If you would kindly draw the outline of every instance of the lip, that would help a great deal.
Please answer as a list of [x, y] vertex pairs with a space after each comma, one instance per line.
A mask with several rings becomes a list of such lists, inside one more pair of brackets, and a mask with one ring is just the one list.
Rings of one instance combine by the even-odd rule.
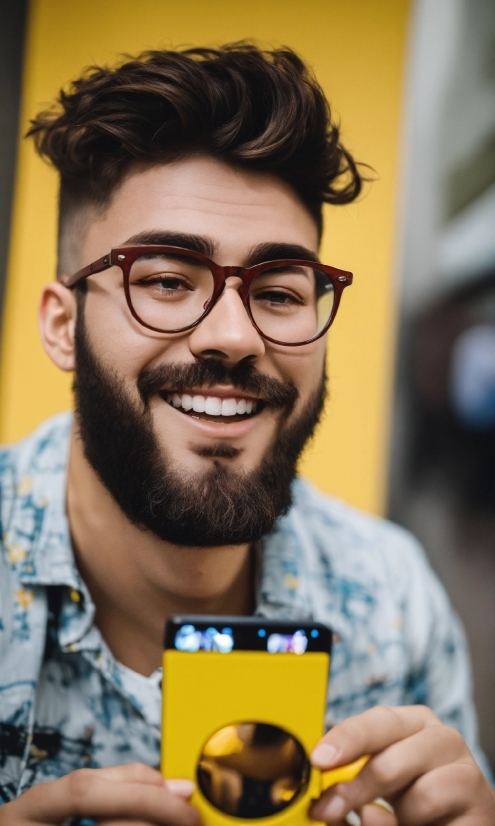
[[178, 393], [180, 396], [186, 393], [191, 396], [198, 395], [229, 399], [231, 398], [251, 400], [255, 401], [261, 399], [261, 397], [238, 389], [231, 385], [216, 385], [212, 386], [196, 388], [187, 388], [179, 392], [176, 388], [164, 388], [159, 392], [163, 395], [170, 393]]
[[[212, 422], [205, 419], [195, 418], [193, 415], [182, 413], [177, 409], [166, 403], [171, 412], [175, 415], [180, 416], [182, 421], [186, 421], [199, 433], [217, 439], [231, 439], [240, 438], [248, 434], [253, 428], [257, 419], [263, 414], [263, 412], [235, 422]], [[254, 397], [243, 396], [243, 398], [252, 398]], [[229, 398], [232, 396], [225, 396]]]

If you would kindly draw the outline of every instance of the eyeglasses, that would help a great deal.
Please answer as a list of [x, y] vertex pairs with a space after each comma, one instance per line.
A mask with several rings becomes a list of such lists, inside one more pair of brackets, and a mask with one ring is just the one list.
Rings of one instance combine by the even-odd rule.
[[298, 346], [312, 342], [324, 335], [335, 318], [344, 288], [352, 283], [352, 273], [321, 264], [299, 259], [283, 259], [264, 262], [251, 267], [220, 266], [199, 252], [172, 246], [145, 245], [119, 247], [71, 276], [63, 276], [60, 283], [71, 289], [88, 277], [117, 265], [122, 271], [125, 296], [131, 314], [141, 325], [155, 332], [171, 334], [185, 332], [197, 326], [211, 311], [223, 292], [227, 278], [236, 277], [242, 280], [238, 293], [253, 325], [261, 336], [272, 343], [290, 346]]

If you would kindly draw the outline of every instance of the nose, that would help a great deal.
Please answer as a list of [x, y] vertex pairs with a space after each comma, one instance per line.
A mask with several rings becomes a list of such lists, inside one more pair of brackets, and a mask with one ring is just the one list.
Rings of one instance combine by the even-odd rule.
[[244, 360], [254, 361], [265, 354], [265, 346], [263, 340], [260, 336], [250, 320], [238, 291], [242, 282], [239, 277], [230, 276], [226, 279], [224, 291], [211, 311], [201, 323], [192, 332], [189, 337], [189, 346], [192, 354], [198, 358], [204, 358], [213, 357], [234, 364]]

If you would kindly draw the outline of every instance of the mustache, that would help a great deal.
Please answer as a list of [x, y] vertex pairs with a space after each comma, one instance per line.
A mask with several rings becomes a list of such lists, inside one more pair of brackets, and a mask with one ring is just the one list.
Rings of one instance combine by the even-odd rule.
[[137, 385], [143, 403], [147, 406], [149, 399], [165, 389], [176, 392], [180, 394], [193, 387], [205, 387], [228, 383], [237, 389], [261, 398], [268, 407], [283, 409], [288, 413], [293, 409], [299, 396], [297, 388], [290, 382], [285, 382], [260, 372], [252, 364], [240, 362], [232, 367], [226, 366], [222, 360], [210, 358], [189, 364], [172, 363], [146, 367], [139, 375]]

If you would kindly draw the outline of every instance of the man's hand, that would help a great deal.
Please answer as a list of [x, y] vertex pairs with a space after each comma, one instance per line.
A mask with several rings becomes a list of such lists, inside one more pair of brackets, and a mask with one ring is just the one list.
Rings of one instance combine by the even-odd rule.
[[[312, 753], [312, 764], [324, 771], [352, 762], [364, 754], [372, 754], [371, 758], [359, 775], [351, 782], [338, 784], [324, 793], [311, 809], [311, 817], [329, 824], [341, 823], [349, 811], [359, 812], [363, 826], [420, 826], [439, 823], [443, 826], [495, 826], [495, 794], [483, 776], [465, 742], [458, 732], [442, 723], [430, 709], [424, 706], [387, 707], [379, 706], [337, 724], [319, 743]], [[366, 805], [381, 797], [394, 808], [395, 817], [378, 805]]]
[[93, 818], [106, 826], [145, 826], [149, 824], [163, 824], [167, 826], [198, 826], [199, 814], [186, 800], [191, 796], [194, 786], [189, 780], [165, 781], [159, 772], [143, 764], [131, 764], [112, 768], [77, 770], [57, 780], [34, 786], [16, 799], [0, 807], [0, 826], [32, 826], [42, 824], [60, 824], [72, 817]]

